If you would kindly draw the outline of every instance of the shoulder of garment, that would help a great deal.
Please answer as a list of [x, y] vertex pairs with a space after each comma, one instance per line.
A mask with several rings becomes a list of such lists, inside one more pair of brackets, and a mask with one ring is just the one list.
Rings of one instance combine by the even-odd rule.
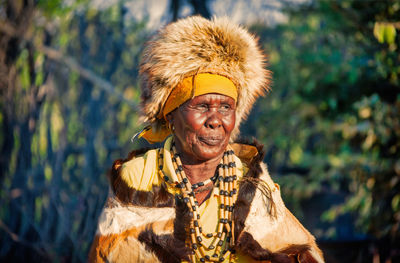
[[[238, 239], [243, 251], [248, 247], [252, 248], [247, 251], [249, 255], [254, 254], [255, 258], [263, 254], [266, 258], [275, 262], [280, 262], [279, 258], [283, 259], [287, 257], [292, 257], [297, 262], [305, 263], [310, 262], [324, 262], [323, 256], [321, 251], [316, 244], [314, 236], [308, 231], [286, 207], [282, 199], [279, 185], [273, 181], [263, 160], [264, 156], [263, 146], [255, 141], [251, 142], [230, 144], [234, 150], [236, 155], [242, 160], [248, 170], [243, 182], [251, 185], [255, 185], [251, 199], [249, 208], [244, 210], [244, 227]], [[249, 193], [242, 195], [248, 197]], [[238, 214], [238, 219], [242, 216]], [[244, 261], [248, 262], [249, 258]]]
[[143, 150], [132, 152], [127, 159], [116, 160], [114, 163], [109, 176], [111, 189], [113, 193], [119, 202], [126, 205], [134, 205], [146, 207], [172, 207], [174, 203], [174, 196], [168, 192], [165, 184], [159, 174], [158, 163], [159, 149], [151, 149], [149, 150]]
[[[293, 254], [297, 256], [299, 262], [323, 262], [322, 254], [316, 245], [314, 238], [289, 211], [285, 206], [282, 200], [279, 187], [271, 178], [263, 161], [264, 153], [261, 145], [256, 143], [245, 143], [241, 142], [231, 144], [236, 156], [243, 162], [243, 172], [247, 175], [242, 178], [243, 182], [251, 184], [257, 181], [252, 200], [246, 204], [247, 208], [243, 217], [244, 222], [241, 232], [247, 239], [240, 244], [252, 245], [257, 244], [261, 250], [267, 251], [271, 256], [283, 254]], [[175, 216], [174, 205], [174, 196], [168, 193], [164, 187], [161, 178], [157, 173], [158, 169], [158, 149], [142, 150], [133, 152], [127, 159], [115, 161], [110, 176], [113, 195], [117, 200], [118, 205], [125, 203], [131, 205], [129, 218], [140, 217], [141, 219], [126, 225], [130, 229], [139, 222], [143, 223], [148, 218], [157, 218], [156, 222], [167, 223], [168, 227], [163, 226], [161, 229], [172, 231], [172, 223]], [[302, 254], [316, 261], [299, 260]], [[117, 222], [115, 215], [110, 216], [109, 222]], [[160, 207], [159, 201], [160, 194], [165, 197]], [[117, 231], [111, 232], [120, 232], [123, 225], [119, 222]], [[113, 223], [104, 227], [109, 230], [116, 223]], [[122, 222], [126, 223], [127, 217], [123, 216]], [[114, 208], [109, 210], [113, 212], [120, 210]], [[125, 212], [126, 208], [122, 208]]]

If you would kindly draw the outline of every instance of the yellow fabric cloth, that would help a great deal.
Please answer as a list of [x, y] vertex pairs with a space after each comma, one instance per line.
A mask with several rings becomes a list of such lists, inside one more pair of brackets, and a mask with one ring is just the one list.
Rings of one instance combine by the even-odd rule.
[[[138, 133], [138, 138], [144, 137], [143, 138], [145, 139], [151, 144], [164, 141], [171, 133], [170, 129], [166, 126], [163, 126], [157, 130], [158, 129], [154, 129], [151, 125], [147, 126], [143, 129], [143, 130]], [[136, 137], [136, 136], [137, 135], [133, 136]]]
[[[174, 187], [174, 183], [178, 180], [173, 166], [171, 156], [171, 149], [172, 137], [170, 137], [165, 142], [163, 150], [162, 148], [163, 158], [163, 169], [161, 173], [159, 171], [159, 166], [158, 161], [159, 153], [158, 149], [151, 150], [142, 156], [133, 159], [123, 164], [121, 175], [125, 182], [127, 182], [129, 186], [135, 189], [145, 191], [151, 191], [152, 187], [161, 185], [162, 182], [165, 182], [163, 176], [167, 176], [169, 179], [167, 183], [167, 191], [174, 195], [176, 194], [180, 194], [180, 190]], [[200, 222], [204, 232], [209, 233], [217, 232], [217, 227], [219, 219], [219, 215], [218, 210], [220, 205], [219, 198], [219, 190], [215, 186], [210, 197], [199, 206]], [[247, 172], [248, 168], [243, 164], [239, 158], [235, 155], [235, 163], [236, 161], [238, 181]], [[254, 262], [250, 258], [239, 253], [237, 253], [234, 262]], [[212, 242], [213, 238], [202, 237], [208, 245]], [[209, 256], [213, 255], [211, 250]], [[229, 262], [227, 258], [224, 262]]]
[[[237, 101], [238, 92], [236, 87], [233, 82], [229, 79], [220, 75], [205, 73], [202, 73], [186, 78], [173, 89], [168, 98], [158, 118], [166, 121], [166, 115], [174, 110], [187, 101], [197, 96], [212, 93], [222, 94], [230, 97]], [[161, 142], [172, 133], [171, 132], [166, 124], [156, 129], [150, 125], [149, 125], [140, 132], [138, 136], [139, 138], [143, 137], [150, 143]]]

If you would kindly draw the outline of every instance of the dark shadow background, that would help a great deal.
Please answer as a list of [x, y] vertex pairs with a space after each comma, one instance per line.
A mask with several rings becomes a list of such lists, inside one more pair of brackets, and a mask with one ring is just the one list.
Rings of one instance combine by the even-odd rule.
[[[267, 152], [265, 161], [274, 180], [280, 184], [286, 205], [317, 238], [328, 262], [399, 262], [400, 182], [400, 3], [396, 1], [327, 0], [299, 1], [282, 0], [278, 9], [288, 17], [286, 22], [273, 25], [260, 18], [246, 26], [259, 37], [259, 43], [268, 55], [269, 67], [274, 73], [273, 90], [256, 104], [248, 120], [241, 128], [243, 137], [255, 137], [264, 144]], [[141, 19], [133, 19], [129, 12], [143, 12], [131, 1], [115, 0], [100, 8], [96, 1], [30, 0], [2, 0], [0, 6], [0, 262], [85, 262], [96, 229], [97, 221], [108, 191], [107, 172], [113, 160], [127, 155], [129, 151], [146, 145], [141, 141], [129, 142], [132, 135], [141, 129], [138, 118], [140, 98], [138, 75], [138, 65], [143, 44], [155, 30], [149, 26], [150, 15], [143, 14]], [[162, 18], [164, 22], [173, 21], [185, 15], [197, 14], [207, 17], [214, 15], [210, 5], [222, 1], [170, 0]], [[234, 10], [232, 1], [226, 1], [226, 10]], [[276, 6], [265, 4], [264, 8], [276, 10]]]

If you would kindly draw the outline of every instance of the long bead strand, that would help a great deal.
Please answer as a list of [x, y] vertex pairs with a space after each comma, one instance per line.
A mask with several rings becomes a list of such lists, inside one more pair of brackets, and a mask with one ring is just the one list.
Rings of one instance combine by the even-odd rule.
[[[183, 169], [182, 163], [173, 143], [172, 150], [173, 154], [172, 159], [173, 166], [178, 180], [174, 185], [181, 190], [183, 200], [187, 205], [191, 218], [189, 228], [191, 248], [193, 252], [190, 258], [192, 262], [199, 260], [202, 262], [223, 262], [226, 258], [232, 259], [234, 240], [234, 223], [232, 218], [232, 214], [237, 193], [236, 187], [237, 187], [236, 165], [234, 161], [234, 151], [229, 147], [227, 151], [223, 154], [222, 162], [218, 166], [215, 175], [207, 180], [192, 185], [189, 181]], [[214, 187], [218, 186], [220, 195], [219, 196], [220, 205], [219, 208], [219, 217], [216, 233], [203, 233], [200, 223], [200, 216], [198, 207], [199, 205], [195, 197], [195, 190], [199, 187], [209, 184], [210, 182], [214, 182]], [[201, 236], [209, 238], [214, 237], [210, 245], [207, 248]], [[159, 164], [162, 164], [162, 155], [160, 152]], [[207, 255], [206, 251], [212, 251], [212, 256]], [[162, 169], [162, 165], [160, 165], [159, 169]]]

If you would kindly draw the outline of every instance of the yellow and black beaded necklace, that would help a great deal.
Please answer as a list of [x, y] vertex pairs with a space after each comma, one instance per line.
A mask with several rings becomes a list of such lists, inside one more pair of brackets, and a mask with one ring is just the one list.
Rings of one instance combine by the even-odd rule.
[[[185, 174], [179, 154], [178, 154], [174, 143], [172, 143], [172, 162], [178, 181], [174, 183], [176, 188], [180, 189], [184, 203], [186, 203], [191, 217], [189, 227], [190, 238], [188, 246], [191, 247], [193, 253], [190, 256], [191, 262], [197, 262], [198, 259], [201, 262], [222, 262], [229, 258], [230, 262], [233, 258], [235, 253], [234, 248], [234, 222], [232, 216], [237, 195], [237, 185], [236, 164], [234, 158], [234, 152], [229, 146], [223, 155], [221, 162], [217, 167], [215, 175], [205, 181], [195, 184], [191, 184]], [[215, 187], [219, 187], [219, 219], [216, 233], [203, 233], [199, 220], [200, 219], [199, 206], [195, 196], [195, 190], [199, 187], [206, 185], [212, 181]], [[207, 246], [203, 241], [202, 236], [209, 238], [214, 237], [211, 245]], [[162, 164], [163, 155], [161, 153], [159, 163]], [[206, 255], [212, 251], [212, 256]]]

